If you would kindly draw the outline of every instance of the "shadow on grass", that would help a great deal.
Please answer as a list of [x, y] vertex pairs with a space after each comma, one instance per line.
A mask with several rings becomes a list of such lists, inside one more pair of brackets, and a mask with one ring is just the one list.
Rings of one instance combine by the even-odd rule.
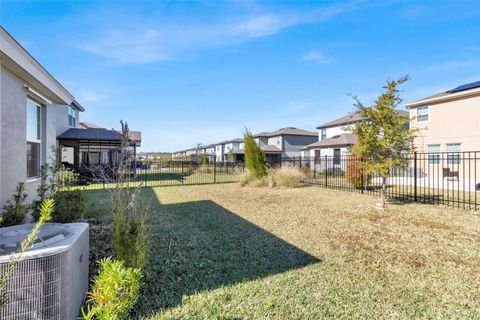
[[[136, 312], [136, 317], [140, 318], [180, 304], [183, 296], [272, 275], [318, 262], [318, 259], [275, 236], [209, 200], [168, 204], [152, 203], [151, 245], [150, 256], [145, 268], [144, 287]], [[150, 194], [155, 202], [156, 196], [150, 188], [144, 192]]]

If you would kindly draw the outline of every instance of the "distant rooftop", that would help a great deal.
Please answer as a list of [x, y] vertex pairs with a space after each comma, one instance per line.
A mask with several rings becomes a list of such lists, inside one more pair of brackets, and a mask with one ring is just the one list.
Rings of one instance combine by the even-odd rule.
[[87, 129], [96, 128], [96, 129], [105, 128], [98, 125], [92, 123], [86, 122], [79, 122], [80, 127]]
[[301, 129], [300, 129], [293, 127], [286, 127], [270, 132], [262, 132], [254, 135], [254, 137], [272, 137], [282, 135], [290, 135], [309, 136], [318, 136], [318, 133]]
[[325, 148], [326, 147], [342, 147], [351, 146], [355, 144], [357, 140], [357, 136], [353, 134], [349, 133], [344, 133], [325, 139], [321, 140], [306, 146], [301, 149]]
[[[363, 120], [366, 118], [362, 116], [359, 111], [355, 112], [347, 115], [334, 120], [323, 124], [317, 127], [317, 129], [327, 128], [332, 127], [346, 125], [350, 125]], [[399, 115], [405, 117], [409, 117], [409, 112], [402, 110], [396, 110]]]

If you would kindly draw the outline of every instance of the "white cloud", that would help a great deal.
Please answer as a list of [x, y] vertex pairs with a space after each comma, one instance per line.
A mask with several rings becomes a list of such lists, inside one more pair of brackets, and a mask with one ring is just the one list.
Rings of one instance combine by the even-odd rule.
[[82, 102], [97, 102], [105, 99], [106, 98], [105, 95], [83, 89], [81, 89], [80, 92], [80, 94], [77, 99], [78, 100]]
[[133, 32], [113, 31], [92, 42], [80, 45], [80, 48], [91, 53], [106, 57], [120, 63], [131, 64], [139, 63], [139, 64], [156, 62], [169, 59], [164, 52], [162, 47], [158, 40], [158, 32], [152, 29], [148, 29], [141, 32]]
[[479, 64], [480, 60], [460, 60], [456, 61], [448, 61], [438, 64], [429, 66], [421, 70], [421, 71], [428, 72], [433, 72], [448, 71], [453, 70], [462, 69], [475, 66]]
[[333, 60], [324, 55], [321, 51], [315, 50], [311, 50], [302, 56], [302, 60], [307, 61], [309, 61], [321, 64], [330, 64], [334, 62]]
[[[269, 10], [258, 9], [246, 12], [241, 10], [237, 13], [225, 15], [219, 14], [206, 19], [199, 20], [187, 15], [173, 19], [173, 17], [164, 17], [154, 13], [150, 15], [113, 12], [115, 13], [104, 12], [102, 21], [93, 19], [92, 23], [98, 25], [95, 29], [95, 34], [86, 35], [86, 39], [77, 41], [79, 48], [90, 53], [105, 57], [121, 64], [142, 64], [159, 62], [189, 55], [193, 50], [219, 46], [237, 45], [260, 38], [274, 35], [289, 28], [302, 24], [313, 23], [325, 20], [356, 8], [356, 4], [344, 4], [340, 5], [325, 6], [309, 11], [297, 12], [286, 10]], [[321, 52], [312, 52], [308, 59], [328, 64], [331, 60], [321, 56]]]
[[268, 14], [252, 18], [244, 22], [242, 22], [235, 28], [237, 35], [234, 34], [233, 36], [238, 36], [242, 38], [254, 38], [268, 36], [277, 33], [281, 30], [290, 26], [296, 24], [295, 19], [290, 19], [282, 18], [278, 16], [272, 14]]

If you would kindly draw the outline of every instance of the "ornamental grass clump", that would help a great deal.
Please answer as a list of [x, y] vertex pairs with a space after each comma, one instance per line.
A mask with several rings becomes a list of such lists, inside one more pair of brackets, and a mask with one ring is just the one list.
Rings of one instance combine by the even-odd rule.
[[304, 175], [301, 169], [291, 166], [284, 166], [273, 170], [270, 174], [273, 178], [274, 186], [278, 187], [289, 188], [293, 188], [298, 187], [302, 185], [302, 179]]

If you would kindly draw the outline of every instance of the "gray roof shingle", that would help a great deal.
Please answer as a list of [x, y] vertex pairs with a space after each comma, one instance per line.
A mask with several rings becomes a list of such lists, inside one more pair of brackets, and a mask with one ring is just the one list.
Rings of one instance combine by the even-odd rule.
[[[317, 129], [319, 129], [338, 126], [345, 125], [350, 125], [363, 120], [366, 119], [360, 114], [359, 110], [355, 112], [347, 115], [326, 123], [317, 127]], [[402, 110], [396, 110], [399, 115], [403, 117], [409, 117], [409, 112]]]
[[57, 139], [64, 140], [86, 140], [109, 141], [120, 141], [121, 137], [119, 133], [113, 130], [109, 130], [102, 128], [93, 128], [85, 129], [75, 128], [71, 128], [58, 136]]
[[343, 134], [337, 135], [330, 138], [324, 139], [311, 144], [306, 146], [301, 149], [312, 149], [316, 148], [335, 147], [343, 147], [350, 146], [354, 145], [357, 141], [357, 136], [353, 134], [349, 133], [345, 133]]
[[285, 127], [272, 132], [262, 132], [254, 135], [254, 137], [272, 137], [282, 135], [290, 135], [309, 136], [318, 136], [318, 133], [301, 129], [300, 129], [293, 127]]

